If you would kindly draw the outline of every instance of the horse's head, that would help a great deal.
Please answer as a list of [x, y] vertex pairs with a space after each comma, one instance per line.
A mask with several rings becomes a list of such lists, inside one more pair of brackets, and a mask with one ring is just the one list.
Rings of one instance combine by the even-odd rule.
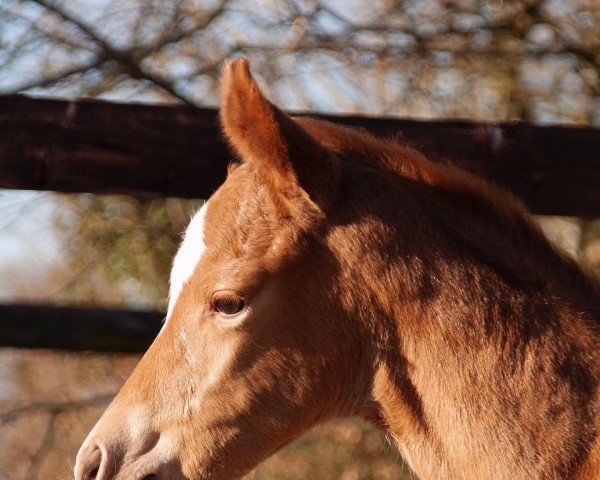
[[298, 124], [264, 99], [244, 60], [229, 62], [224, 71], [221, 117], [224, 133], [243, 161], [229, 168], [227, 180], [192, 219], [173, 266], [169, 307], [165, 326], [115, 399], [91, 432], [79, 452], [75, 470], [77, 480], [209, 479], [238, 478], [267, 456], [315, 424], [334, 415], [364, 414], [370, 401], [369, 387], [372, 350], [357, 321], [340, 311], [340, 299], [349, 294], [343, 290], [343, 269], [327, 240], [328, 212], [333, 209], [340, 182], [340, 167], [336, 156]]

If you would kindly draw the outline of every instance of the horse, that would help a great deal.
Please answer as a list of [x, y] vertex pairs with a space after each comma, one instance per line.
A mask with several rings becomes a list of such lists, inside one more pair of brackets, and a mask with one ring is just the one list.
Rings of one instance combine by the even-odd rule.
[[289, 117], [266, 99], [251, 74], [247, 60], [228, 61], [222, 74], [222, 132], [239, 159], [230, 164], [225, 181], [192, 218], [173, 264], [167, 315], [162, 330], [82, 445], [75, 465], [76, 480], [221, 480], [241, 477], [268, 456], [320, 422], [339, 417], [360, 416], [386, 431], [419, 479], [567, 479], [588, 480], [600, 478], [600, 289], [587, 273], [550, 245], [521, 202], [502, 189], [451, 166], [431, 161], [408, 146], [355, 129], [304, 117]]

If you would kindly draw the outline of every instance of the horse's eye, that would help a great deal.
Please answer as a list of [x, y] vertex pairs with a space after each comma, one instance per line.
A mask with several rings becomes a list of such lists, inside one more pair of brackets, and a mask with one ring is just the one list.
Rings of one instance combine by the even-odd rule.
[[234, 315], [240, 312], [245, 306], [245, 300], [238, 295], [231, 292], [217, 292], [213, 297], [212, 306], [213, 310], [224, 315]]

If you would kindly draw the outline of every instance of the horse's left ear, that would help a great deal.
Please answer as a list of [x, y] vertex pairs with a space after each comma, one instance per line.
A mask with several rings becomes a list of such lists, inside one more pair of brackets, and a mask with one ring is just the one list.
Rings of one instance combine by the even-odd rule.
[[300, 126], [292, 119], [268, 101], [262, 94], [256, 82], [250, 73], [248, 61], [244, 59], [235, 59], [225, 65], [221, 81], [222, 101], [220, 116], [224, 133], [233, 147], [245, 161], [258, 163], [269, 169], [281, 182], [296, 182], [321, 209], [325, 210], [336, 189], [338, 163], [334, 155], [318, 143]]

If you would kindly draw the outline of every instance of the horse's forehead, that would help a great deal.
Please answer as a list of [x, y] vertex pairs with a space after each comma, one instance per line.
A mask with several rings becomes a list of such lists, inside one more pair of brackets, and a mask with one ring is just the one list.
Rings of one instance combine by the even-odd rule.
[[228, 179], [225, 183], [202, 207], [193, 217], [185, 232], [182, 243], [174, 259], [170, 280], [169, 303], [167, 317], [170, 315], [186, 283], [192, 278], [197, 266], [206, 255], [209, 248], [213, 249], [212, 257], [216, 248], [223, 261], [230, 254], [236, 256], [234, 252], [229, 252], [228, 247], [239, 244], [242, 239], [236, 238], [245, 230], [252, 229], [253, 221], [256, 221], [254, 208], [257, 202], [256, 189], [250, 188], [249, 179], [239, 178]]

